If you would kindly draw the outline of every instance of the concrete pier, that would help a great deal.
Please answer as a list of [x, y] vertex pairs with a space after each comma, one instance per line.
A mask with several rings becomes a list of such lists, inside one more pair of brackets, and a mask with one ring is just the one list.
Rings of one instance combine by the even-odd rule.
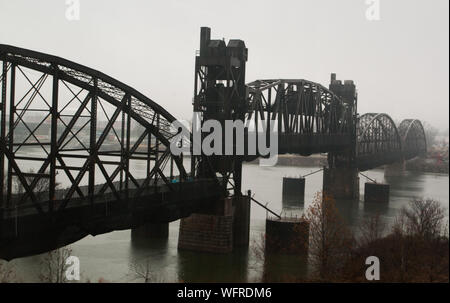
[[283, 179], [282, 196], [283, 203], [291, 204], [298, 203], [300, 203], [299, 204], [304, 202], [305, 187], [305, 178], [299, 177], [300, 178], [288, 177], [284, 177]]
[[335, 199], [345, 199], [352, 200], [359, 199], [359, 179], [358, 170], [355, 168], [324, 168], [323, 177], [323, 194]]
[[251, 207], [250, 202], [250, 192], [248, 196], [233, 197], [233, 206], [234, 210], [233, 217], [233, 247], [248, 247], [249, 243], [250, 229], [250, 211]]
[[169, 230], [169, 223], [146, 223], [143, 225], [138, 227], [131, 230], [131, 234], [132, 238], [134, 238], [138, 237], [143, 239], [144, 238], [149, 238], [164, 239], [168, 238]]
[[364, 202], [369, 202], [388, 203], [389, 201], [389, 196], [390, 188], [389, 184], [367, 183], [365, 183], [364, 196]]
[[240, 196], [242, 197], [227, 198], [212, 203], [211, 209], [202, 213], [195, 213], [188, 217], [181, 219], [179, 232], [178, 249], [183, 250], [189, 250], [202, 252], [225, 253], [232, 252], [234, 247], [245, 247], [249, 245], [250, 217], [250, 201], [248, 196]]
[[301, 254], [307, 255], [309, 244], [309, 223], [301, 219], [293, 218], [268, 218], [266, 221], [266, 233], [265, 252], [270, 253]]

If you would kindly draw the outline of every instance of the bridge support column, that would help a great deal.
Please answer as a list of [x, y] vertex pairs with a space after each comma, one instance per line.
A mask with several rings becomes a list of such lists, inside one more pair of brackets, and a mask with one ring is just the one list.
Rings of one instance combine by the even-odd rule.
[[390, 188], [389, 184], [367, 183], [365, 183], [364, 196], [364, 202], [376, 202], [385, 203], [389, 202], [389, 192]]
[[138, 227], [131, 230], [131, 237], [134, 238], [164, 239], [168, 238], [169, 232], [169, 223], [146, 223], [143, 225]]
[[301, 178], [297, 178], [285, 177], [283, 179], [282, 198], [283, 202], [290, 204], [295, 203], [303, 203], [304, 201], [305, 185], [305, 178], [299, 177]]
[[248, 247], [249, 243], [250, 227], [250, 212], [251, 206], [250, 199], [251, 193], [249, 190], [248, 196], [233, 197], [233, 202], [234, 213], [233, 222], [233, 243], [234, 247]]
[[224, 253], [228, 253], [232, 251], [233, 247], [233, 213], [232, 198], [227, 198], [220, 201], [211, 203], [212, 206], [210, 210], [207, 210], [203, 213], [195, 213], [188, 217], [181, 219], [179, 232], [178, 247], [179, 250], [187, 250], [203, 252]]
[[239, 196], [241, 197], [227, 198], [213, 203], [211, 208], [201, 213], [195, 213], [188, 217], [181, 219], [179, 232], [178, 249], [183, 250], [189, 250], [203, 252], [224, 253], [228, 253], [237, 247], [247, 247], [249, 244], [250, 218], [250, 201], [249, 196]]
[[336, 199], [359, 199], [359, 179], [358, 170], [355, 168], [325, 168], [323, 174], [323, 194]]
[[389, 165], [385, 165], [384, 170], [384, 175], [388, 177], [390, 177], [403, 176], [405, 172], [405, 161], [401, 161], [401, 162], [394, 163]]
[[299, 254], [303, 255], [307, 255], [309, 244], [309, 223], [301, 219], [293, 218], [268, 218], [266, 221], [266, 236], [265, 251], [269, 253]]

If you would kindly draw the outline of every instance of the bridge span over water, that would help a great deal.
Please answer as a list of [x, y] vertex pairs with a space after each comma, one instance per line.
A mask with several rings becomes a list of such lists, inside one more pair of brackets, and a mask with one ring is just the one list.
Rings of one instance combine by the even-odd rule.
[[[176, 134], [170, 124], [176, 119], [156, 102], [129, 86], [101, 72], [59, 57], [13, 46], [0, 44], [0, 174], [4, 182], [0, 182], [0, 258], [8, 259], [43, 252], [74, 242], [87, 235], [132, 228], [147, 222], [167, 222], [188, 216], [199, 209], [207, 209], [209, 202], [229, 195], [231, 188], [236, 196], [240, 194], [240, 173], [242, 162], [253, 157], [192, 156], [190, 171], [186, 166], [182, 155], [174, 155], [169, 149], [171, 140]], [[247, 59], [247, 50], [242, 40], [230, 40], [227, 46], [223, 40], [210, 40], [209, 31], [202, 29], [201, 48], [196, 60], [194, 111], [201, 112], [203, 119], [259, 121], [266, 124], [277, 123], [279, 138], [279, 154], [289, 153], [303, 155], [328, 152], [330, 168], [351, 165], [362, 171], [383, 165], [413, 158], [426, 152], [425, 135], [420, 121], [412, 119], [403, 120], [398, 127], [387, 114], [368, 113], [358, 116], [356, 88], [352, 81], [342, 83], [333, 76], [329, 88], [307, 80], [287, 79], [268, 79], [245, 83], [245, 63]], [[137, 165], [145, 168], [145, 175], [137, 175], [131, 168]]]

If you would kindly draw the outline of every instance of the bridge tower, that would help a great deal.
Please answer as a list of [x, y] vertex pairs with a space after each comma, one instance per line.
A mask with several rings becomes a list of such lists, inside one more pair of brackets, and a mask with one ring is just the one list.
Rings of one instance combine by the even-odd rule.
[[348, 150], [337, 152], [332, 152], [328, 153], [328, 167], [324, 169], [323, 182], [323, 193], [337, 199], [355, 199], [359, 198], [359, 181], [358, 170], [356, 164], [357, 118], [357, 92], [355, 84], [352, 80], [345, 80], [343, 84], [341, 80], [336, 80], [336, 74], [332, 73], [329, 89], [339, 97], [341, 98], [346, 106], [345, 110], [342, 114], [343, 118], [351, 122], [350, 126], [351, 130], [351, 143]]
[[[195, 66], [195, 80], [193, 105], [194, 109], [194, 116], [192, 128], [193, 138], [191, 146], [191, 174], [198, 178], [219, 178], [225, 197], [229, 194], [228, 190], [233, 190], [234, 196], [212, 201], [198, 213], [193, 213], [190, 217], [182, 219], [180, 224], [178, 248], [196, 251], [225, 253], [232, 251], [234, 247], [248, 246], [249, 242], [250, 212], [250, 195], [244, 197], [241, 192], [241, 183], [243, 155], [236, 154], [236, 129], [233, 127], [233, 152], [229, 153], [229, 146], [225, 146], [225, 121], [240, 122], [244, 125], [245, 115], [247, 111], [247, 89], [245, 83], [245, 70], [248, 51], [243, 40], [230, 40], [226, 45], [224, 40], [212, 40], [209, 27], [201, 27], [200, 49], [196, 57]], [[216, 142], [216, 137], [207, 143], [206, 139], [213, 133], [221, 133], [221, 142]], [[204, 141], [212, 149], [212, 153], [206, 152], [203, 147]]]
[[[195, 177], [215, 177], [217, 172], [221, 175], [225, 192], [230, 180], [232, 182], [235, 195], [241, 195], [242, 158], [234, 155], [225, 155], [225, 120], [235, 121], [239, 120], [244, 121], [247, 109], [246, 102], [246, 95], [245, 74], [248, 51], [243, 40], [230, 39], [227, 45], [224, 40], [211, 40], [211, 32], [209, 27], [201, 27], [200, 49], [195, 61], [195, 80], [193, 105], [194, 109], [193, 129], [194, 137], [197, 129], [199, 131], [206, 121], [213, 120], [220, 122], [222, 135], [221, 154], [206, 155], [200, 146], [192, 144], [191, 171]], [[204, 140], [210, 133], [202, 131], [200, 140], [202, 144]], [[234, 145], [233, 154], [237, 151]], [[220, 143], [214, 141], [214, 145]]]

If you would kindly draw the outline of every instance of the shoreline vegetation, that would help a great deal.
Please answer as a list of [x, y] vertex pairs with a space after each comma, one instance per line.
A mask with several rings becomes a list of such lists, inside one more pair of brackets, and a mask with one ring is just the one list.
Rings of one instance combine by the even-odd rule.
[[[401, 209], [395, 218], [395, 223], [388, 229], [377, 214], [365, 219], [356, 231], [352, 231], [340, 214], [333, 199], [318, 192], [309, 208], [305, 212], [302, 219], [309, 224], [309, 229], [299, 229], [294, 236], [299, 242], [308, 239], [308, 254], [294, 253], [290, 259], [291, 266], [301, 268], [303, 264], [307, 264], [306, 276], [301, 270], [296, 274], [281, 273], [271, 273], [270, 264], [279, 257], [266, 250], [266, 235], [262, 232], [260, 241], [255, 240], [250, 247], [252, 253], [262, 266], [262, 275], [255, 282], [313, 283], [332, 282], [344, 283], [348, 282], [357, 283], [377, 282], [392, 283], [402, 282], [425, 283], [449, 283], [449, 244], [448, 221], [446, 210], [438, 201], [430, 199], [413, 199], [408, 206]], [[71, 247], [64, 247], [45, 254], [40, 263], [39, 282], [50, 283], [69, 283], [64, 273], [69, 269], [65, 259], [71, 255]], [[128, 277], [134, 278], [130, 282], [163, 282], [162, 277], [152, 270], [150, 262], [146, 259], [130, 263]], [[0, 283], [11, 282], [21, 282], [21, 278], [17, 275], [15, 267], [0, 259]], [[368, 281], [364, 274], [367, 270], [367, 258], [377, 257], [382, 267], [381, 274], [375, 281]], [[102, 283], [110, 281], [100, 277], [97, 282], [82, 276], [80, 283], [98, 282]]]
[[[309, 264], [310, 268], [305, 275], [274, 274], [265, 267], [260, 282], [316, 283], [318, 282], [359, 283], [377, 282], [392, 283], [449, 283], [449, 248], [448, 221], [445, 215], [446, 209], [442, 207], [438, 201], [430, 199], [417, 199], [410, 201], [408, 206], [401, 209], [396, 217], [393, 226], [389, 228], [381, 221], [378, 214], [365, 219], [356, 231], [352, 231], [338, 212], [334, 200], [329, 197], [324, 197], [318, 192], [311, 206], [305, 211], [304, 220], [310, 224], [308, 233], [309, 239], [308, 255], [293, 255], [291, 266], [301, 267], [301, 264]], [[278, 255], [270, 255], [265, 248], [265, 234], [261, 238], [261, 243], [256, 243], [253, 247], [255, 256], [264, 264], [269, 264]], [[367, 258], [377, 257], [381, 266], [378, 278], [372, 281], [367, 279]], [[297, 239], [305, 239], [304, 234], [299, 230]]]

